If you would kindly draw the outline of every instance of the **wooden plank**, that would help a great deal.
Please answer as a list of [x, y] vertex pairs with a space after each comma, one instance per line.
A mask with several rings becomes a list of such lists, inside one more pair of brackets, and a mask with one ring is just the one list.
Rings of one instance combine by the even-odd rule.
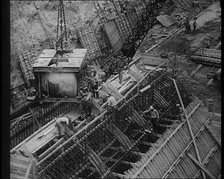
[[98, 113], [101, 113], [103, 109], [102, 108], [96, 101], [93, 97], [92, 102], [93, 106], [100, 112]]
[[193, 157], [195, 156], [192, 156], [192, 155], [188, 153], [189, 154], [187, 154], [190, 159], [202, 170], [211, 178], [213, 179], [214, 178], [215, 179], [216, 177], [211, 174], [210, 171], [209, 171], [201, 164]]
[[32, 163], [30, 163], [28, 167], [25, 175], [25, 179], [28, 179], [29, 174], [31, 169]]
[[[207, 86], [211, 85], [214, 80], [213, 78], [208, 81]], [[216, 72], [219, 73], [221, 72], [221, 68]]]
[[152, 85], [148, 85], [146, 86], [139, 91], [142, 93], [152, 87], [150, 86]]
[[[205, 165], [208, 161], [209, 159], [212, 155], [218, 148], [217, 144], [216, 146], [213, 147], [206, 156], [202, 163], [202, 165]], [[200, 173], [200, 169], [194, 176], [193, 178], [196, 178]]]
[[174, 24], [175, 22], [176, 24], [176, 20], [170, 16], [168, 15], [159, 15], [161, 16], [157, 16], [156, 18], [163, 26], [168, 27]]
[[143, 76], [136, 66], [135, 64], [131, 66], [128, 72], [128, 74], [130, 74], [137, 82], [141, 80], [143, 77]]
[[149, 65], [152, 66], [150, 65], [155, 66], [160, 65], [162, 63], [168, 62], [168, 59], [167, 58], [163, 58], [155, 56], [145, 53], [142, 55], [142, 60], [145, 65]]
[[198, 70], [204, 65], [200, 64], [199, 64], [195, 70], [189, 75], [192, 76], [197, 72], [198, 72]]
[[50, 152], [54, 150], [54, 148], [55, 148], [65, 140], [63, 138], [59, 140], [52, 146], [39, 156], [38, 159], [40, 160]]
[[15, 174], [10, 173], [10, 179], [24, 179], [24, 176], [19, 176]]
[[122, 96], [118, 91], [109, 81], [108, 79], [105, 83], [105, 84], [102, 85], [103, 89], [107, 90], [105, 91], [107, 92], [111, 92], [113, 96], [114, 96], [116, 100], [118, 100], [122, 98]]

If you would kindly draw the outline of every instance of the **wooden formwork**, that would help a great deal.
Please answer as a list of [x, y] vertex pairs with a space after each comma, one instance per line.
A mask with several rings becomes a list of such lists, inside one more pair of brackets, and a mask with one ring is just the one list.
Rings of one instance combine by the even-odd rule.
[[221, 50], [214, 49], [202, 48], [198, 50], [193, 54], [195, 55], [208, 57], [213, 58], [217, 58], [221, 59]]
[[32, 68], [32, 66], [37, 58], [37, 55], [35, 51], [33, 50], [35, 49], [30, 49], [32, 50], [27, 50], [22, 53], [19, 54], [19, 64], [21, 68], [22, 73], [25, 81], [28, 86], [30, 86], [30, 80], [34, 80], [34, 76]]
[[84, 47], [87, 48], [87, 58], [91, 60], [93, 60], [93, 59], [98, 57], [102, 55], [100, 47], [97, 40], [96, 36], [92, 27], [90, 26], [88, 27], [87, 26], [80, 28], [78, 31], [79, 37], [81, 38], [81, 42]]
[[[139, 162], [139, 166], [135, 167], [126, 173], [126, 178], [190, 178], [197, 177], [201, 174], [203, 175], [205, 174], [210, 177], [215, 178], [219, 176], [221, 172], [221, 159], [219, 158], [221, 155], [221, 150], [220, 146], [209, 131], [206, 126], [207, 122], [209, 121], [209, 117], [207, 114], [207, 110], [202, 104], [195, 100], [191, 104], [187, 106], [186, 110], [191, 129], [189, 127], [186, 120], [182, 123], [169, 135], [167, 139], [163, 141], [162, 145], [157, 149], [153, 148], [147, 153], [146, 157]], [[195, 140], [197, 148], [201, 162], [197, 162], [197, 151], [195, 151], [194, 140]], [[190, 130], [192, 130], [193, 138], [191, 137]], [[201, 173], [203, 171], [204, 174]]]
[[126, 41], [129, 35], [130, 34], [132, 33], [132, 29], [128, 18], [127, 18], [126, 14], [121, 14], [115, 18], [115, 21], [117, 25], [118, 29], [119, 32], [123, 42], [127, 42]]

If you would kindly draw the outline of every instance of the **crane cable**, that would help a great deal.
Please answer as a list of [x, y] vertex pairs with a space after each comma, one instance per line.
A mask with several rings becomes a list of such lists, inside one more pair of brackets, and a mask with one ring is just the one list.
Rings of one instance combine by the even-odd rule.
[[[63, 43], [63, 38], [65, 35], [65, 46], [66, 48], [68, 44], [67, 33], [66, 24], [65, 15], [63, 1], [61, 0], [59, 1], [58, 12], [57, 27], [57, 37], [56, 46], [56, 50], [58, 50], [59, 46], [60, 43], [60, 47], [63, 52], [63, 48], [64, 50], [63, 46], [64, 45]], [[63, 28], [63, 23], [64, 25], [64, 29]], [[59, 36], [59, 32], [60, 30], [60, 34]], [[63, 29], [64, 31], [63, 33]]]

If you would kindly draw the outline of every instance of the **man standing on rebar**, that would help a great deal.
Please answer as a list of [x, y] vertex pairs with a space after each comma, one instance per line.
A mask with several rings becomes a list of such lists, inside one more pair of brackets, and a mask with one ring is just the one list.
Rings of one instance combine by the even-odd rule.
[[197, 24], [196, 20], [197, 22], [197, 17], [194, 17], [193, 28], [194, 33], [195, 32]]
[[158, 122], [159, 118], [159, 113], [153, 106], [149, 106], [151, 107], [149, 108], [151, 113], [151, 121], [153, 125], [153, 128], [156, 129], [157, 129]]
[[82, 100], [82, 105], [85, 112], [86, 116], [90, 116], [91, 115], [92, 107], [91, 103], [92, 104], [91, 102], [92, 96], [93, 94], [90, 92], [86, 91], [87, 89], [86, 87], [84, 92], [82, 91], [80, 91], [83, 97]]

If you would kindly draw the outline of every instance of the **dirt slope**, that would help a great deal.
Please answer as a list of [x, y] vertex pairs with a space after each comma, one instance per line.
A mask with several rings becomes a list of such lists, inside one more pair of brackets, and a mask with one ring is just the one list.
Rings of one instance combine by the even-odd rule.
[[[34, 44], [37, 46], [44, 45], [45, 48], [48, 48], [48, 43], [44, 42], [49, 38], [54, 39], [56, 38], [57, 12], [58, 1], [10, 1], [10, 38], [11, 48], [10, 52], [11, 56], [11, 83], [12, 87], [18, 86], [19, 84], [24, 83], [19, 69], [18, 62], [18, 55], [17, 51], [22, 51], [30, 48]], [[64, 1], [66, 20], [67, 29], [71, 32], [71, 35], [75, 35], [76, 29], [84, 24], [89, 22], [93, 20], [93, 25], [97, 25], [97, 14], [92, 1], [87, 2], [73, 1]]]

